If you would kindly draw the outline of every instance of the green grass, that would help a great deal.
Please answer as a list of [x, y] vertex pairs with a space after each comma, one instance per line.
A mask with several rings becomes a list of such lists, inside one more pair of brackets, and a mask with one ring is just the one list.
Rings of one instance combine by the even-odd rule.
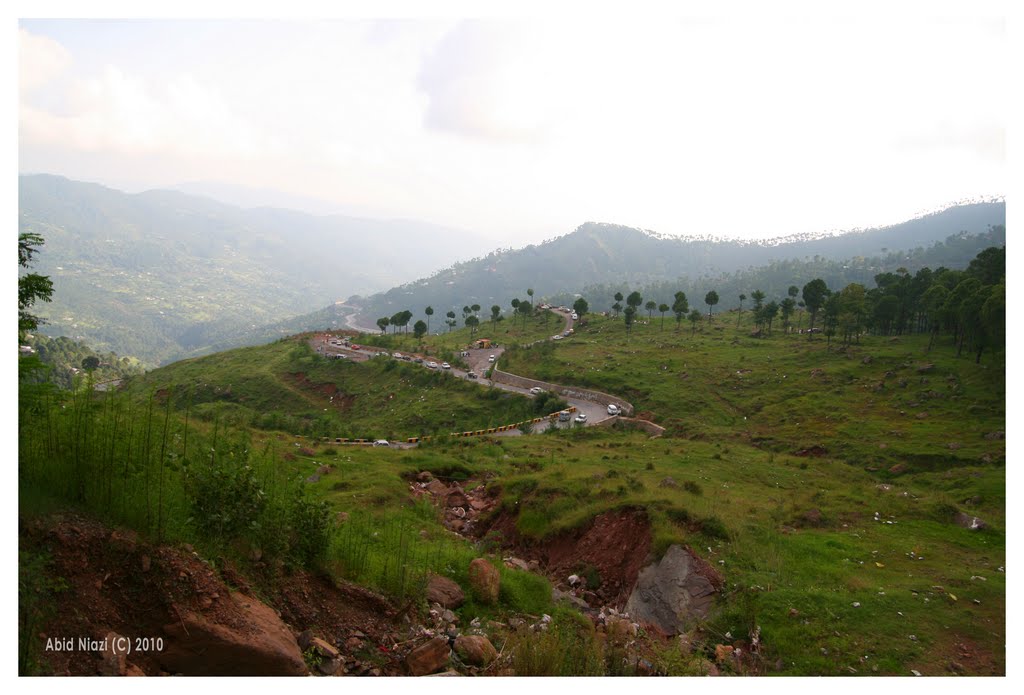
[[135, 382], [136, 390], [174, 388], [173, 407], [182, 413], [189, 407], [193, 417], [209, 422], [218, 417], [235, 425], [314, 436], [398, 439], [488, 428], [512, 423], [537, 416], [533, 400], [517, 394], [482, 387], [442, 371], [428, 370], [419, 365], [382, 358], [359, 362], [326, 359], [313, 352], [304, 340], [299, 337], [265, 346], [239, 349], [179, 362], [152, 372]]

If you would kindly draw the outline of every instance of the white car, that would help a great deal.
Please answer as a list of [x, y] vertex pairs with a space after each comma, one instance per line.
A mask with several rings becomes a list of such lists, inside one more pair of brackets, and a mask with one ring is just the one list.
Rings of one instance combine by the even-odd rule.
[[376, 447], [382, 446], [383, 447], [389, 447], [390, 445], [389, 441], [381, 439], [379, 440], [374, 441], [373, 446]]
[[398, 352], [394, 352], [392, 355], [393, 358], [398, 359], [402, 359], [403, 357], [403, 355], [402, 354]]
[[437, 369], [438, 367], [437, 363], [431, 361], [426, 364], [427, 368], [432, 369]]
[[576, 415], [575, 420], [576, 423], [585, 423], [587, 419], [587, 415], [584, 413], [580, 413]]
[[441, 369], [448, 370], [452, 369], [451, 368], [450, 364], [444, 361], [441, 365]]
[[571, 319], [574, 321], [578, 320], [578, 316], [575, 312], [571, 315]]
[[530, 389], [530, 393], [536, 395], [540, 395], [538, 394], [544, 393], [544, 389], [540, 387], [534, 387]]
[[496, 358], [493, 354], [489, 356], [488, 361], [491, 363], [495, 362]]
[[613, 404], [609, 404], [607, 407], [607, 413], [612, 416], [619, 415], [621, 411], [617, 405]]
[[563, 336], [559, 334], [557, 335], [552, 336], [552, 340], [562, 340], [563, 338]]

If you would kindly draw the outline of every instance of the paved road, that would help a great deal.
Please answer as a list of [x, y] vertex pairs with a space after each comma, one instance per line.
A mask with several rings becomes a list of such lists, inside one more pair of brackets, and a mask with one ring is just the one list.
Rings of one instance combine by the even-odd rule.
[[[500, 346], [487, 349], [470, 349], [464, 359], [470, 369], [467, 371], [452, 367], [449, 371], [453, 376], [475, 382], [484, 387], [492, 387], [524, 395], [528, 397], [535, 397], [529, 389], [492, 381], [481, 376], [494, 364], [500, 364], [500, 358], [504, 351]], [[331, 345], [329, 341], [336, 337], [319, 334], [312, 339], [311, 344], [316, 351], [325, 355], [341, 355], [351, 361], [365, 361], [379, 354], [386, 355], [388, 359], [393, 359], [393, 354], [374, 346], [360, 346], [358, 351], [345, 346]], [[587, 418], [585, 425], [589, 426], [609, 417], [607, 413], [607, 404], [598, 403], [574, 398], [566, 398], [569, 405], [576, 407], [578, 413], [586, 414]], [[552, 426], [563, 428], [577, 426], [574, 420], [567, 423], [561, 422], [551, 422], [546, 420], [535, 425], [534, 432], [541, 432]], [[418, 357], [423, 359], [422, 367], [427, 368], [427, 363], [436, 362], [440, 372], [440, 363], [436, 358], [412, 353], [398, 353], [407, 356], [414, 360]], [[565, 327], [560, 335], [573, 328], [571, 313], [552, 309], [565, 319]], [[517, 429], [500, 434], [508, 436], [515, 436], [521, 434]], [[476, 379], [469, 379], [468, 371], [472, 371], [479, 375]], [[536, 342], [555, 339], [551, 337]]]

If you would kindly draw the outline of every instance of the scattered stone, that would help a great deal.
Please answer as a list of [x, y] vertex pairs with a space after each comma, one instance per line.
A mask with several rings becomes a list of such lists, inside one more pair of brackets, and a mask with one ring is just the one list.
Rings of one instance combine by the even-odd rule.
[[513, 569], [517, 569], [523, 571], [530, 571], [529, 566], [527, 562], [519, 558], [514, 557], [510, 557], [505, 560], [506, 566]]
[[455, 640], [454, 649], [462, 661], [470, 665], [482, 667], [491, 663], [497, 656], [497, 650], [486, 637], [475, 635], [462, 635]]
[[342, 662], [341, 658], [332, 658], [334, 659], [323, 658], [317, 666], [317, 669], [324, 675], [330, 676], [335, 674], [342, 666]]
[[677, 482], [671, 477], [666, 477], [659, 482], [659, 487], [670, 488], [678, 488], [679, 486]]
[[359, 637], [354, 635], [347, 638], [345, 643], [345, 647], [348, 652], [352, 653], [362, 649], [363, 645], [363, 640]]
[[297, 636], [297, 643], [302, 651], [306, 651], [309, 647], [311, 642], [314, 637], [314, 632], [310, 629], [306, 629]]
[[497, 603], [500, 590], [500, 572], [489, 562], [483, 558], [477, 558], [470, 562], [469, 571], [469, 578], [471, 587], [474, 593], [480, 601], [490, 604]]
[[463, 508], [469, 505], [469, 499], [462, 490], [457, 488], [449, 493], [446, 499], [446, 506], [450, 508]]
[[326, 659], [336, 659], [340, 658], [340, 653], [334, 646], [319, 638], [314, 638], [310, 639], [310, 644], [308, 648], [312, 648], [319, 654]]
[[427, 675], [441, 670], [448, 665], [450, 651], [447, 638], [442, 637], [435, 637], [428, 642], [411, 651], [406, 658], [405, 662], [410, 675], [417, 676]]
[[571, 604], [582, 610], [589, 608], [589, 606], [586, 601], [570, 593], [564, 592], [552, 586], [552, 602], [557, 603], [561, 602]]
[[436, 496], [441, 496], [448, 493], [448, 488], [445, 484], [438, 480], [434, 479], [429, 482], [425, 487], [427, 491]]
[[460, 586], [454, 581], [446, 577], [438, 575], [431, 575], [427, 583], [426, 596], [427, 600], [432, 603], [437, 603], [446, 608], [456, 608], [464, 602], [464, 593]]

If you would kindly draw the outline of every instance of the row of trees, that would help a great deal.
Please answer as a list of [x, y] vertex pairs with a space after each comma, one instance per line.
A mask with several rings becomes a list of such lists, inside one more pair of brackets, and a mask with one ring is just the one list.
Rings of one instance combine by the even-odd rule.
[[[834, 291], [819, 277], [801, 287], [790, 285], [784, 298], [769, 300], [760, 288], [750, 293], [755, 335], [769, 336], [777, 320], [781, 320], [783, 330], [788, 333], [794, 329], [793, 318], [797, 317], [796, 329], [801, 330], [804, 310], [809, 314], [808, 339], [813, 339], [815, 333], [824, 332], [830, 343], [834, 336], [848, 345], [866, 331], [879, 335], [898, 335], [906, 333], [930, 333], [929, 349], [942, 333], [951, 335], [959, 357], [965, 350], [973, 352], [977, 363], [986, 349], [1000, 350], [1005, 341], [1005, 248], [990, 247], [979, 253], [964, 270], [922, 268], [912, 275], [904, 268], [876, 275], [874, 288], [869, 289], [857, 282]], [[671, 310], [679, 329], [684, 318], [690, 320], [693, 331], [703, 316], [697, 309], [691, 310], [685, 292], [676, 291], [672, 305], [649, 300], [645, 303], [639, 290], [625, 296], [617, 291], [611, 310], [615, 319], [622, 315], [628, 337], [642, 305], [651, 320], [655, 310], [661, 313], [663, 330], [665, 314]], [[719, 297], [713, 289], [704, 298], [710, 320]], [[737, 329], [741, 323], [746, 293], [740, 293], [737, 311]], [[577, 313], [584, 314], [588, 303], [582, 298], [577, 301]]]

